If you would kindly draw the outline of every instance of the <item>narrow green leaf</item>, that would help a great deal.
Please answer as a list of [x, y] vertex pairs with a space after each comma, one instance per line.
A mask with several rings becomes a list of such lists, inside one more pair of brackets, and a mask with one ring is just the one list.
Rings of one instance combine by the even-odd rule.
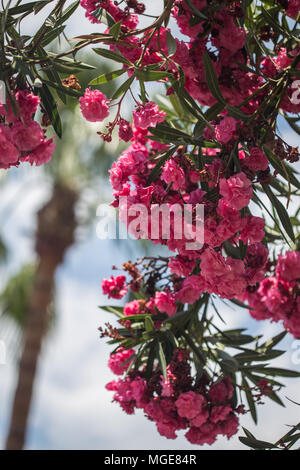
[[122, 21], [119, 21], [112, 26], [109, 31], [111, 36], [115, 39], [117, 40], [119, 37], [121, 29]]
[[247, 381], [245, 377], [243, 377], [242, 384], [244, 388], [244, 392], [246, 396], [247, 401], [250, 411], [250, 413], [255, 424], [257, 423], [257, 416], [256, 407], [250, 388], [249, 384]]
[[[263, 149], [267, 157], [271, 164], [283, 178], [287, 181], [286, 173], [288, 176], [291, 184], [292, 184], [299, 189], [300, 189], [300, 183], [293, 173], [293, 169], [284, 162], [279, 160], [274, 153], [265, 146], [263, 146]], [[284, 165], [284, 167], [286, 171], [284, 171], [283, 167]]]
[[112, 16], [104, 9], [104, 8], [100, 7], [91, 13], [94, 18], [110, 27], [111, 27], [116, 23]]
[[39, 90], [39, 92], [41, 99], [42, 105], [45, 109], [48, 117], [49, 118], [54, 129], [57, 135], [61, 138], [62, 136], [62, 126], [61, 122], [56, 103], [48, 87], [44, 82], [43, 85]]
[[153, 341], [148, 344], [149, 352], [146, 368], [145, 375], [147, 381], [152, 377], [153, 373], [153, 368], [154, 362], [156, 355], [156, 341]]
[[295, 377], [300, 377], [300, 372], [299, 372], [292, 370], [280, 368], [266, 367], [265, 367], [261, 369], [257, 367], [256, 371], [260, 373], [264, 373], [266, 375], [278, 376], [283, 377], [292, 377], [297, 378]]
[[78, 7], [80, 3], [80, 1], [78, 0], [76, 0], [63, 11], [62, 15], [58, 17], [56, 21], [56, 25], [58, 26], [66, 22], [69, 17], [75, 12]]
[[99, 306], [100, 309], [105, 311], [111, 313], [115, 314], [118, 318], [124, 318], [123, 309], [123, 307], [113, 306]]
[[99, 55], [106, 58], [114, 61], [115, 62], [119, 62], [128, 65], [134, 65], [129, 61], [119, 54], [115, 52], [111, 51], [107, 49], [99, 48], [93, 48], [94, 53], [95, 52]]
[[270, 443], [266, 441], [263, 441], [247, 437], [239, 437], [240, 442], [249, 447], [253, 449], [258, 450], [270, 449], [275, 448], [274, 444]]
[[167, 40], [168, 54], [169, 56], [173, 56], [176, 53], [177, 49], [177, 45], [176, 41], [173, 37], [169, 31], [167, 31]]
[[29, 3], [17, 6], [18, 7], [13, 7], [8, 9], [8, 14], [13, 16], [16, 15], [27, 12], [27, 11], [31, 11], [38, 7], [40, 8], [45, 6], [53, 0], [41, 0], [39, 1], [29, 2]]
[[275, 209], [280, 220], [287, 234], [288, 234], [292, 241], [295, 241], [295, 238], [292, 225], [290, 219], [290, 218], [284, 206], [283, 205], [274, 194], [271, 190], [268, 184], [262, 184], [262, 186], [272, 205]]
[[110, 72], [108, 72], [97, 77], [93, 79], [89, 82], [89, 85], [98, 85], [106, 83], [119, 77], [124, 74], [127, 70], [128, 69], [119, 69], [121, 70], [117, 70]]
[[163, 71], [141, 70], [136, 70], [136, 73], [137, 77], [145, 82], [150, 81], [157, 81], [163, 79], [172, 77], [172, 74]]
[[246, 114], [243, 112], [238, 108], [233, 106], [227, 105], [226, 108], [228, 112], [229, 115], [237, 119], [244, 120], [242, 121], [247, 121], [249, 120], [251, 116]]
[[124, 93], [127, 92], [130, 87], [135, 79], [135, 75], [133, 75], [125, 81], [114, 94], [111, 99], [114, 100], [116, 99]]
[[206, 51], [205, 51], [203, 55], [203, 60], [205, 71], [207, 85], [212, 94], [217, 101], [225, 105], [226, 105], [226, 103], [223, 97], [219, 87], [218, 80], [212, 61], [210, 57]]
[[159, 361], [162, 372], [165, 379], [166, 381], [167, 377], [167, 367], [165, 355], [163, 349], [161, 342], [159, 342], [157, 343], [158, 355]]

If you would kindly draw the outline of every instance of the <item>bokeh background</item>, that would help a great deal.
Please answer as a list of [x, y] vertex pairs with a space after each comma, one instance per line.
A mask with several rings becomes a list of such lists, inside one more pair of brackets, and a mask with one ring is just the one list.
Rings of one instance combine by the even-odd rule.
[[[0, 366], [0, 448], [4, 448], [18, 371], [18, 361], [20, 357], [22, 324], [26, 301], [26, 286], [30, 286], [35, 260], [35, 234], [38, 211], [51, 197], [55, 183], [62, 181], [72, 187], [80, 196], [76, 209], [77, 218], [76, 239], [56, 273], [56, 285], [52, 316], [40, 358], [29, 422], [26, 449], [190, 449], [197, 450], [180, 433], [177, 440], [168, 440], [158, 434], [154, 425], [140, 412], [130, 417], [111, 401], [112, 393], [105, 390], [105, 384], [113, 378], [107, 365], [110, 348], [99, 336], [98, 327], [114, 318], [97, 307], [108, 303], [101, 292], [101, 279], [110, 275], [112, 265], [120, 266], [123, 262], [159, 250], [144, 242], [129, 240], [98, 240], [96, 233], [97, 219], [96, 210], [98, 204], [112, 200], [107, 171], [122, 149], [117, 139], [105, 146], [96, 134], [100, 126], [84, 122], [77, 107], [73, 104], [61, 110], [65, 132], [51, 163], [40, 168], [24, 165], [19, 168], [0, 172], [0, 240], [1, 265], [0, 270], [0, 340], [4, 341], [7, 347], [6, 364]], [[299, 420], [299, 407], [288, 400], [299, 401], [299, 379], [283, 379], [287, 387], [281, 393], [286, 409], [266, 399], [265, 405], [258, 407], [259, 420], [256, 427], [248, 414], [241, 417], [241, 424], [263, 440], [274, 441], [287, 431], [286, 425], [295, 425]], [[247, 327], [252, 334], [263, 334], [268, 338], [280, 332], [280, 326], [265, 322], [258, 323], [251, 319], [247, 311], [239, 308], [230, 309], [220, 302], [219, 309], [226, 321], [226, 328]], [[288, 335], [280, 346], [287, 351], [283, 357], [275, 361], [277, 366], [300, 370], [300, 343]], [[92, 25], [85, 19], [83, 9], [79, 8], [69, 23], [66, 32], [69, 37], [100, 30], [98, 25]], [[229, 441], [222, 437], [215, 445], [204, 449], [246, 449], [237, 439], [241, 432]], [[33, 33], [39, 26], [47, 10], [24, 25], [24, 32]], [[290, 144], [298, 145], [297, 136], [282, 123], [281, 134]], [[99, 75], [107, 66], [102, 59], [93, 57], [92, 62], [98, 69], [91, 73], [90, 78]], [[162, 2], [145, 0], [149, 13], [156, 14], [160, 11]], [[90, 76], [78, 74], [79, 81], [85, 86]], [[13, 292], [13, 309], [7, 302], [7, 292]], [[128, 100], [124, 114], [129, 116], [132, 104]]]

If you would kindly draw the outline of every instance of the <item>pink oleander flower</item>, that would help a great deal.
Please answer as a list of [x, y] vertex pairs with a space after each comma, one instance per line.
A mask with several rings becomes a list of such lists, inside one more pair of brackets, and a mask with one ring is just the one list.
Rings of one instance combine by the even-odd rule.
[[[200, 427], [205, 423], [207, 422], [209, 416], [209, 412], [207, 408], [202, 407], [201, 411], [197, 416], [192, 419], [190, 419], [190, 426], [193, 427]], [[206, 405], [206, 400], [205, 403]]]
[[232, 407], [230, 405], [220, 406], [214, 406], [211, 411], [210, 416], [210, 420], [214, 423], [216, 423], [220, 421], [224, 421], [227, 417], [230, 412], [232, 411]]
[[188, 391], [190, 392], [181, 393], [175, 403], [177, 409], [178, 415], [184, 418], [191, 419], [195, 418], [201, 413], [202, 407], [206, 406], [206, 401], [204, 397], [198, 393], [192, 391]]
[[207, 444], [212, 445], [216, 440], [217, 436], [219, 433], [219, 426], [216, 424], [209, 422], [204, 423], [201, 427], [191, 427], [185, 435], [188, 441], [193, 444], [202, 445]]
[[138, 24], [138, 19], [137, 15], [129, 14], [122, 10], [117, 6], [113, 0], [80, 0], [80, 3], [83, 8], [86, 9], [86, 17], [93, 23], [99, 23], [100, 21], [95, 18], [92, 14], [97, 8], [101, 7], [105, 9], [113, 18], [117, 22], [122, 21], [122, 25], [126, 27], [131, 30], [134, 30]]
[[133, 114], [133, 122], [135, 127], [138, 128], [145, 129], [149, 127], [155, 127], [157, 123], [160, 123], [164, 121], [166, 114], [164, 111], [159, 111], [159, 106], [152, 101], [150, 102], [144, 103], [137, 107]]
[[235, 25], [232, 19], [226, 22], [219, 35], [220, 42], [221, 46], [228, 50], [232, 53], [235, 53], [244, 46], [246, 35], [244, 28], [235, 26]]
[[195, 266], [195, 262], [188, 259], [184, 257], [180, 257], [179, 255], [174, 258], [171, 258], [168, 264], [168, 266], [171, 272], [179, 276], [183, 276], [187, 277], [193, 270]]
[[241, 231], [240, 238], [245, 244], [249, 242], [252, 244], [252, 243], [256, 243], [261, 241], [264, 237], [265, 233], [264, 226], [265, 228], [265, 220], [260, 217], [253, 216], [251, 215], [247, 215], [245, 219], [245, 225], [243, 229]]
[[110, 178], [109, 176], [111, 187], [112, 185], [113, 190], [117, 191], [122, 190], [124, 182], [125, 184], [128, 179], [128, 176], [123, 172], [122, 167], [122, 166], [115, 162], [114, 162], [111, 169], [109, 170]]
[[220, 433], [224, 435], [229, 439], [238, 432], [239, 422], [239, 421], [236, 415], [232, 413], [230, 413], [225, 421], [220, 423], [219, 424]]
[[40, 105], [40, 101], [39, 97], [31, 93], [24, 91], [19, 90], [16, 94], [16, 99], [19, 105], [21, 112], [22, 117], [26, 120], [27, 119], [31, 119], [31, 117], [36, 113], [39, 103]]
[[205, 281], [201, 276], [197, 275], [192, 275], [184, 279], [181, 289], [176, 293], [176, 299], [182, 303], [187, 303], [192, 304], [198, 300], [202, 293], [206, 290], [205, 285]]
[[226, 264], [225, 260], [222, 255], [214, 250], [209, 248], [204, 251], [200, 257], [201, 261], [201, 274], [206, 278], [210, 279], [210, 278], [214, 279], [215, 278], [223, 275], [226, 270]]
[[293, 281], [300, 278], [300, 251], [288, 251], [283, 255], [279, 255], [276, 270], [276, 275], [281, 279], [285, 281]]
[[17, 121], [12, 124], [11, 131], [12, 140], [17, 148], [21, 151], [31, 151], [35, 149], [44, 142], [44, 133], [39, 124], [35, 121], [27, 121], [23, 124], [21, 121]]
[[7, 103], [7, 110], [4, 105], [0, 104], [0, 115], [5, 116], [7, 121], [10, 123], [17, 121], [21, 116], [24, 121], [30, 120], [37, 110], [40, 101], [39, 97], [27, 91], [20, 90], [15, 93], [14, 97], [19, 107], [19, 112], [14, 113], [10, 102]]
[[109, 114], [109, 109], [108, 105], [109, 101], [105, 95], [101, 91], [97, 90], [92, 90], [88, 88], [85, 91], [84, 96], [79, 98], [80, 106], [81, 111], [86, 120], [92, 122], [96, 122], [103, 121]]
[[233, 137], [237, 127], [236, 120], [232, 117], [228, 116], [224, 118], [223, 118], [220, 124], [216, 125], [215, 128], [215, 134], [216, 138], [220, 143], [225, 144], [229, 142]]
[[220, 181], [220, 193], [223, 197], [226, 203], [231, 207], [238, 210], [242, 209], [244, 207], [248, 206], [253, 193], [252, 189], [252, 185], [251, 181], [250, 181], [243, 172], [236, 174], [227, 179], [223, 178]]
[[124, 308], [124, 315], [126, 316], [130, 316], [135, 315], [140, 313], [140, 304], [138, 300], [133, 300], [133, 301], [126, 303], [125, 307]]
[[121, 119], [118, 121], [119, 131], [119, 135], [120, 139], [126, 142], [128, 142], [132, 139], [133, 135], [133, 132], [131, 124], [126, 120], [125, 119]]
[[185, 175], [183, 169], [178, 166], [176, 162], [172, 160], [168, 160], [165, 164], [161, 175], [161, 179], [167, 184], [173, 183], [172, 184], [172, 189], [176, 191], [181, 190], [185, 187]]
[[160, 312], [165, 313], [169, 316], [171, 316], [177, 311], [177, 307], [175, 297], [173, 293], [165, 292], [156, 292], [155, 295], [155, 305], [158, 309]]
[[125, 349], [121, 346], [116, 352], [116, 353], [110, 355], [110, 358], [108, 362], [108, 365], [114, 374], [119, 375], [123, 375], [126, 371], [133, 359], [129, 360], [134, 354], [136, 352], [132, 349]]
[[213, 384], [208, 393], [211, 400], [216, 404], [225, 402], [228, 400], [230, 400], [233, 394], [233, 387], [228, 377], [224, 377], [220, 382]]
[[247, 167], [252, 171], [258, 171], [262, 170], [263, 171], [267, 169], [269, 165], [268, 159], [267, 158], [263, 151], [257, 147], [252, 147], [250, 153], [250, 155], [245, 155], [244, 162]]
[[16, 162], [20, 156], [20, 152], [12, 142], [13, 138], [10, 128], [4, 124], [0, 124], [0, 165], [5, 167]]
[[126, 278], [125, 276], [121, 275], [115, 277], [111, 276], [110, 279], [103, 279], [102, 282], [102, 289], [104, 294], [109, 296], [107, 297], [110, 298], [120, 299], [127, 293]]
[[286, 14], [290, 17], [294, 19], [296, 19], [300, 11], [300, 0], [288, 0], [288, 6], [286, 10]]
[[53, 138], [52, 138], [48, 140], [47, 139], [43, 139], [42, 143], [32, 151], [32, 152], [25, 156], [20, 158], [21, 161], [28, 162], [32, 165], [34, 164], [37, 166], [39, 166], [43, 164], [48, 163], [51, 159], [55, 149], [55, 143], [53, 142]]

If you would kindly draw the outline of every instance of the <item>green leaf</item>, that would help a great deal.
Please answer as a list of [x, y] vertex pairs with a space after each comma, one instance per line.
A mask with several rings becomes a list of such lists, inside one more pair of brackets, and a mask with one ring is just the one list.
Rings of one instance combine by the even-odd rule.
[[62, 126], [60, 118], [58, 111], [57, 106], [51, 93], [48, 87], [44, 82], [43, 85], [39, 90], [39, 93], [41, 98], [42, 106], [44, 107], [48, 117], [57, 135], [61, 138], [62, 136]]
[[241, 308], [248, 309], [246, 310], [250, 310], [253, 309], [249, 306], [245, 304], [237, 299], [236, 299], [233, 298], [228, 300]]
[[[294, 170], [288, 165], [283, 161], [279, 160], [275, 154], [265, 146], [263, 146], [263, 149], [268, 159], [271, 164], [283, 178], [288, 182], [286, 174], [287, 175], [291, 184], [292, 184], [299, 189], [300, 189], [300, 183], [293, 173]], [[284, 171], [283, 167], [284, 165], [284, 167], [286, 171]]]
[[195, 143], [195, 139], [186, 133], [167, 125], [168, 124], [158, 124], [155, 128], [151, 127], [149, 127], [149, 131], [155, 136], [160, 138], [162, 142], [168, 142], [166, 143], [175, 142], [179, 144], [179, 145], [184, 143], [191, 144]]
[[268, 340], [260, 346], [260, 349], [265, 349], [263, 348], [269, 349], [273, 348], [275, 346], [287, 335], [287, 331], [283, 331], [283, 332]]
[[153, 373], [153, 366], [156, 355], [156, 341], [153, 341], [148, 344], [149, 349], [149, 353], [147, 361], [146, 369], [145, 373], [145, 377], [147, 381], [152, 377]]
[[238, 108], [233, 106], [227, 105], [226, 108], [228, 112], [229, 115], [237, 119], [244, 120], [242, 121], [247, 121], [249, 120], [251, 116], [246, 114], [243, 112]]
[[135, 75], [133, 75], [125, 81], [113, 95], [111, 99], [114, 100], [116, 99], [124, 93], [127, 92], [130, 87], [135, 79]]
[[172, 74], [167, 72], [161, 71], [143, 70], [136, 70], [136, 73], [137, 77], [145, 82], [150, 81], [156, 81], [167, 78], [171, 78], [172, 76]]
[[118, 317], [119, 318], [124, 318], [123, 309], [123, 307], [113, 306], [99, 306], [100, 309], [110, 313], [112, 313]]
[[258, 450], [270, 449], [275, 448], [274, 444], [270, 443], [266, 441], [256, 440], [258, 439], [247, 437], [239, 437], [240, 442], [249, 447], [253, 449]]
[[104, 8], [100, 7], [91, 13], [94, 18], [110, 27], [111, 27], [116, 23], [112, 16], [104, 9]]
[[169, 31], [167, 31], [167, 39], [168, 55], [169, 57], [172, 56], [176, 53], [177, 49], [177, 45], [176, 41], [173, 37]]
[[257, 423], [257, 416], [256, 407], [250, 388], [249, 384], [244, 376], [242, 382], [243, 387], [245, 387], [244, 392], [246, 396], [247, 401], [250, 411], [250, 413], [255, 424]]
[[108, 72], [97, 77], [93, 79], [89, 82], [89, 85], [98, 85], [106, 83], [119, 77], [124, 74], [127, 70], [128, 69], [121, 69], [110, 72]]
[[166, 381], [167, 377], [167, 367], [165, 355], [163, 350], [162, 343], [160, 342], [157, 343], [157, 347], [158, 357], [159, 361], [162, 372], [165, 379]]
[[125, 58], [119, 54], [115, 52], [111, 51], [107, 49], [99, 48], [93, 48], [93, 51], [97, 53], [99, 55], [106, 58], [114, 61], [115, 62], [123, 63], [124, 64], [129, 65], [133, 65], [132, 63]]
[[119, 21], [112, 26], [109, 31], [111, 36], [115, 39], [117, 40], [119, 37], [121, 29], [122, 21]]
[[41, 1], [36, 1], [27, 3], [16, 7], [9, 8], [8, 10], [8, 14], [13, 16], [16, 15], [30, 11], [35, 10], [36, 6], [40, 9], [42, 8], [52, 1], [53, 0], [39, 0]]
[[150, 316], [149, 316], [145, 318], [145, 329], [147, 332], [151, 332], [155, 330], [154, 324], [153, 321]]
[[205, 71], [207, 85], [212, 94], [217, 101], [221, 103], [225, 106], [226, 104], [219, 87], [218, 80], [213, 64], [213, 63], [210, 57], [206, 51], [205, 51], [203, 55], [203, 60]]
[[79, 0], [75, 0], [68, 8], [67, 7], [64, 11], [62, 15], [58, 16], [58, 17], [55, 22], [56, 24], [56, 26], [58, 26], [66, 22], [67, 19], [75, 12], [78, 7], [80, 3], [80, 1]]
[[220, 349], [216, 349], [217, 353], [221, 360], [220, 367], [224, 369], [224, 365], [226, 370], [230, 369], [228, 370], [231, 372], [236, 372], [239, 368], [239, 364], [237, 360], [225, 351], [224, 351]]
[[66, 25], [62, 25], [55, 28], [50, 29], [44, 36], [42, 41], [41, 44], [44, 47], [49, 44], [54, 40], [63, 32], [66, 27]]
[[286, 210], [282, 203], [281, 203], [271, 190], [268, 184], [262, 184], [262, 186], [272, 205], [275, 209], [280, 220], [287, 234], [288, 234], [292, 241], [295, 241], [295, 237], [293, 232], [293, 228], [290, 219], [289, 215]]
[[276, 376], [285, 377], [294, 377], [292, 378], [300, 377], [300, 372], [299, 372], [292, 370], [280, 368], [266, 367], [262, 368], [257, 368], [256, 371], [260, 373], [264, 373], [266, 375]]
[[297, 117], [297, 119], [289, 117], [288, 116], [284, 114], [284, 116], [286, 120], [292, 129], [299, 135], [300, 135], [300, 126], [295, 123], [299, 120]]

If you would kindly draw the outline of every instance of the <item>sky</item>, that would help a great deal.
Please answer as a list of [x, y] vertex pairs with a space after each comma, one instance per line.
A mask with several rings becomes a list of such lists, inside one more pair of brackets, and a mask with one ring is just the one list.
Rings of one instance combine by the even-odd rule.
[[[181, 432], [177, 440], [168, 440], [157, 433], [155, 425], [146, 419], [141, 411], [132, 416], [126, 415], [117, 404], [112, 403], [112, 393], [105, 390], [105, 384], [114, 378], [107, 365], [110, 349], [104, 340], [99, 339], [98, 327], [113, 318], [97, 306], [107, 303], [100, 290], [101, 279], [110, 275], [112, 264], [119, 265], [124, 261], [138, 257], [144, 250], [138, 241], [121, 241], [99, 240], [96, 235], [96, 215], [92, 226], [83, 239], [70, 249], [56, 276], [57, 296], [56, 321], [45, 342], [40, 359], [26, 445], [26, 449], [124, 449], [170, 449], [199, 449], [187, 442]], [[49, 187], [44, 182], [41, 169], [29, 168], [23, 172], [14, 171], [6, 184], [1, 188], [0, 210], [3, 235], [10, 248], [8, 271], [14, 273], [33, 257], [33, 237], [36, 211], [49, 196]], [[241, 418], [241, 424], [250, 430], [256, 437], [273, 442], [288, 430], [286, 426], [296, 424], [299, 420], [299, 408], [284, 397], [299, 401], [299, 389], [300, 379], [285, 379], [287, 389], [280, 393], [287, 408], [282, 408], [270, 401], [258, 409], [259, 423], [256, 427], [248, 414]], [[0, 365], [0, 450], [4, 446], [17, 374], [15, 355], [12, 350], [7, 350], [7, 365]], [[268, 338], [280, 332], [281, 326], [265, 322], [255, 322], [246, 310], [226, 308], [220, 304], [228, 328], [246, 326], [252, 334], [263, 334]], [[288, 335], [280, 347], [288, 352], [274, 362], [277, 366], [300, 370], [300, 342]], [[70, 26], [70, 34], [96, 30], [83, 17], [83, 12], [79, 10]], [[212, 447], [204, 446], [205, 449], [246, 449], [238, 440], [241, 431], [229, 441], [221, 437]], [[289, 142], [298, 143], [289, 130], [283, 126], [282, 131]], [[37, 26], [31, 23], [30, 28]]]

